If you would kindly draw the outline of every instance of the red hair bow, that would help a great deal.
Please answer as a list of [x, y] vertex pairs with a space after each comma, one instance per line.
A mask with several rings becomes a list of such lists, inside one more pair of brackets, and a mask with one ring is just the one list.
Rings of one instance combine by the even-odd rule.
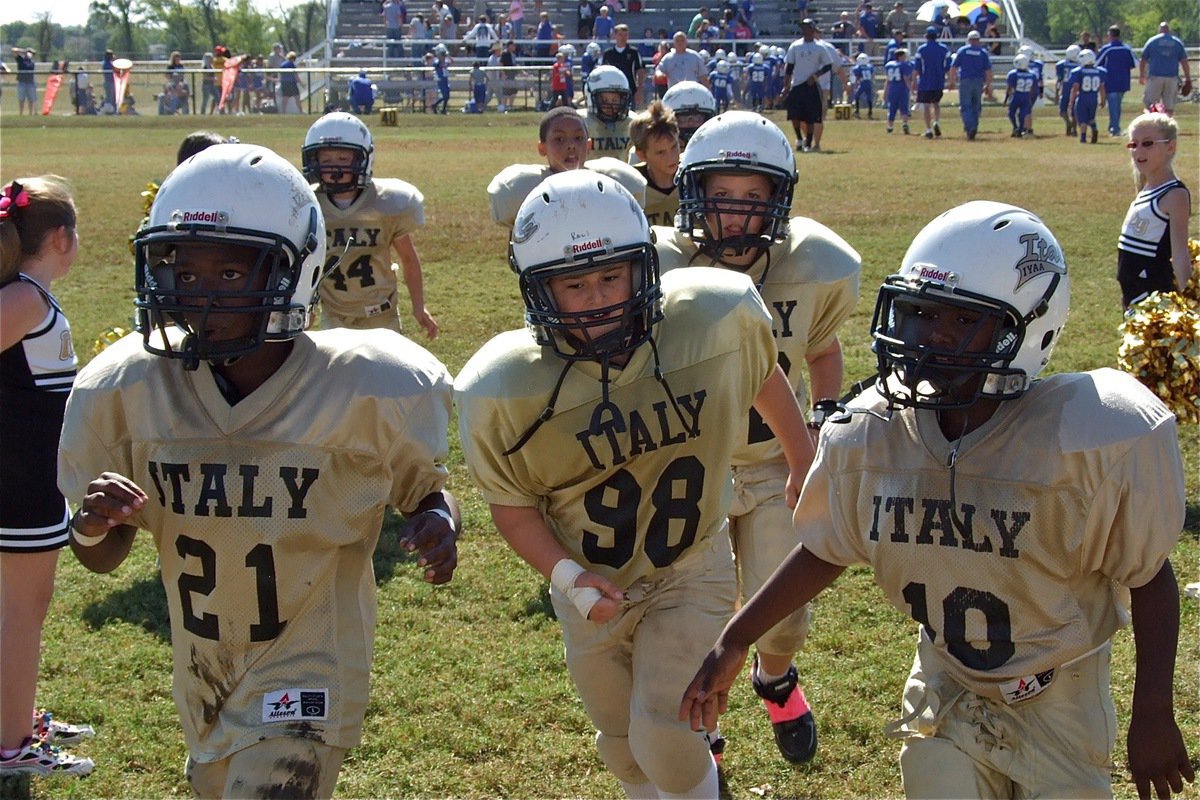
[[0, 190], [0, 221], [7, 220], [13, 207], [22, 208], [29, 206], [30, 199], [26, 190], [18, 183], [14, 181]]

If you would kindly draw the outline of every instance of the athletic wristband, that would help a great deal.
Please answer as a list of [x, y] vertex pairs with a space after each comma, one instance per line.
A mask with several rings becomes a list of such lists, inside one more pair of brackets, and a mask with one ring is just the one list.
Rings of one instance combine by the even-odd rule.
[[452, 532], [457, 533], [457, 532], [452, 515], [444, 509], [440, 508], [434, 508], [430, 509], [427, 509], [420, 513], [434, 514], [439, 516], [445, 520], [449, 526]]
[[108, 535], [110, 529], [105, 531], [97, 536], [87, 536], [83, 534], [76, 528], [75, 523], [78, 516], [78, 511], [71, 519], [69, 526], [70, 534], [78, 546], [87, 548], [95, 546], [102, 542]]
[[576, 588], [575, 583], [579, 575], [583, 574], [586, 570], [570, 558], [562, 558], [554, 567], [551, 574], [551, 584], [562, 593], [571, 601], [582, 616], [587, 619], [591, 609], [602, 597], [600, 591], [591, 587]]

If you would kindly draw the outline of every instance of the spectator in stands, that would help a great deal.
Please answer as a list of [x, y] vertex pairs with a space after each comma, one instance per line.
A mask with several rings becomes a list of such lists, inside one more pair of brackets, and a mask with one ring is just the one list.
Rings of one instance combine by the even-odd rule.
[[708, 81], [706, 66], [703, 60], [697, 52], [688, 47], [688, 37], [683, 31], [677, 31], [673, 37], [674, 49], [664, 55], [658, 63], [656, 70], [666, 76], [667, 88], [685, 80], [695, 81], [707, 87]]
[[544, 59], [549, 58], [551, 50], [550, 42], [554, 40], [554, 28], [551, 22], [548, 12], [541, 12], [539, 16], [539, 24], [535, 36], [538, 43], [535, 47], [535, 56], [540, 59]]
[[275, 42], [272, 48], [272, 53], [266, 58], [266, 67], [271, 71], [265, 77], [265, 90], [267, 94], [273, 101], [277, 111], [280, 104], [280, 98], [278, 94], [278, 70], [285, 58], [284, 48], [281, 42]]
[[1131, 48], [1121, 41], [1121, 32], [1119, 26], [1113, 25], [1108, 29], [1109, 41], [1099, 51], [1095, 65], [1106, 70], [1105, 87], [1109, 112], [1109, 124], [1108, 128], [1110, 136], [1119, 136], [1122, 130], [1121, 121], [1121, 106], [1123, 95], [1131, 89], [1130, 74], [1138, 62]]
[[909, 15], [905, 11], [903, 2], [896, 2], [893, 9], [885, 19], [885, 30], [901, 30], [906, 38], [908, 36], [910, 23]]
[[424, 41], [432, 38], [429, 26], [426, 22], [424, 16], [420, 14], [416, 14], [410, 23], [409, 28], [409, 35], [411, 42], [412, 52], [414, 56], [420, 55], [422, 56], [430, 52], [430, 47], [428, 43]]
[[850, 41], [853, 37], [856, 31], [856, 25], [851, 21], [849, 12], [842, 11], [838, 21], [833, 24], [830, 31], [831, 39], [836, 47], [844, 54], [849, 55], [850, 51]]
[[101, 70], [103, 75], [105, 96], [105, 104], [110, 105], [116, 112], [116, 99], [115, 82], [113, 68], [114, 53], [110, 50], [106, 50], [101, 66]]
[[296, 56], [295, 51], [290, 51], [286, 54], [284, 62], [280, 66], [280, 86], [281, 102], [279, 113], [284, 114], [288, 113], [288, 107], [294, 102], [296, 114], [302, 113], [299, 99], [300, 90], [295, 60]]
[[487, 15], [479, 15], [476, 24], [467, 34], [463, 40], [474, 45], [476, 59], [486, 59], [491, 51], [492, 45], [500, 39], [494, 27], [489, 23]]
[[360, 70], [357, 76], [350, 78], [348, 84], [348, 97], [351, 109], [354, 114], [372, 114], [374, 99], [374, 88], [365, 70]]
[[518, 38], [523, 38], [524, 34], [523, 27], [524, 14], [522, 0], [511, 0], [508, 19], [512, 26], [512, 33], [505, 39]]
[[1184, 75], [1183, 93], [1185, 97], [1190, 95], [1192, 88], [1190, 70], [1185, 47], [1182, 41], [1171, 33], [1169, 24], [1164, 21], [1159, 23], [1158, 34], [1150, 38], [1144, 45], [1139, 63], [1139, 82], [1144, 86], [1143, 107], [1149, 111], [1154, 104], [1161, 103], [1168, 117], [1173, 115], [1179, 92], [1178, 74], [1181, 67]]
[[591, 0], [579, 0], [577, 23], [577, 37], [580, 39], [591, 39], [593, 36], [595, 20], [597, 11], [595, 6]]
[[403, 0], [383, 0], [381, 15], [385, 18], [387, 42], [387, 58], [403, 58], [403, 47], [400, 41], [403, 35], [403, 26], [406, 22], [407, 10]]
[[661, 60], [665, 55], [671, 51], [670, 44], [664, 40], [659, 42], [656, 53], [652, 58], [652, 81], [655, 97], [661, 100], [668, 88], [668, 79], [665, 73], [658, 69]]
[[597, 41], [606, 42], [611, 40], [614, 28], [615, 22], [610, 13], [609, 5], [602, 5], [599, 10], [599, 15], [595, 21], [593, 32], [593, 36]]
[[696, 14], [690, 22], [687, 32], [688, 38], [695, 38], [698, 33], [701, 21], [707, 20], [709, 9], [705, 6], [701, 6]]
[[948, 89], [954, 90], [956, 82], [959, 88], [960, 112], [968, 140], [974, 140], [977, 132], [982, 108], [982, 101], [984, 94], [991, 96], [992, 91], [991, 86], [993, 75], [990, 57], [987, 51], [980, 46], [980, 34], [973, 30], [967, 36], [967, 43], [956, 52], [953, 58], [949, 75]]
[[625, 76], [634, 92], [634, 108], [640, 108], [643, 101], [643, 84], [645, 77], [645, 68], [639, 51], [629, 45], [629, 26], [623, 23], [614, 27], [614, 45], [603, 52], [601, 59], [603, 64], [617, 67]]
[[24, 114], [27, 106], [29, 115], [36, 115], [37, 89], [35, 72], [36, 66], [34, 59], [35, 51], [30, 48], [23, 49], [14, 47], [12, 51], [16, 65], [17, 73], [17, 91], [19, 106], [19, 115]]
[[1002, 45], [1000, 41], [1001, 33], [994, 20], [988, 23], [986, 28], [982, 33], [982, 37], [990, 41], [988, 48], [991, 56], [999, 56], [1002, 51]]
[[877, 44], [875, 40], [879, 37], [879, 21], [877, 16], [874, 12], [870, 2], [864, 2], [859, 15], [859, 23], [858, 32], [865, 40], [865, 51], [872, 57], [877, 56]]

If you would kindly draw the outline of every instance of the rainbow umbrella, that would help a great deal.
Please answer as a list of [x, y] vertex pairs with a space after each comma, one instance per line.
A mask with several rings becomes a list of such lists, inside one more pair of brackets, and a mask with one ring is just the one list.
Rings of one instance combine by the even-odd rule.
[[978, 22], [980, 16], [986, 14], [992, 19], [998, 19], [1002, 14], [1002, 10], [1000, 4], [991, 0], [969, 0], [959, 4], [959, 14], [966, 16], [973, 24]]

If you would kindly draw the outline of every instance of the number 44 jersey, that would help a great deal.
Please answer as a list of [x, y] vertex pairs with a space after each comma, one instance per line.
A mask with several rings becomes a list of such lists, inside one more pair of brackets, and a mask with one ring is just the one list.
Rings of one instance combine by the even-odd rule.
[[469, 471], [488, 504], [539, 508], [555, 537], [578, 563], [625, 588], [664, 567], [723, 528], [732, 497], [731, 456], [744, 437], [744, 420], [760, 388], [774, 369], [776, 358], [770, 316], [748, 277], [725, 270], [699, 267], [662, 276], [664, 318], [654, 329], [662, 369], [676, 404], [671, 403], [664, 384], [655, 378], [656, 362], [649, 342], [638, 346], [623, 369], [610, 368], [607, 407], [602, 408], [601, 366], [593, 361], [575, 362], [566, 375], [552, 415], [513, 455], [504, 455], [545, 409], [565, 362], [548, 347], [539, 347], [526, 329], [496, 336], [471, 358], [454, 382], [463, 448]]
[[426, 351], [395, 332], [337, 330], [298, 336], [286, 361], [262, 386], [233, 406], [223, 398], [208, 364], [186, 372], [181, 362], [144, 353], [140, 334], [128, 336], [104, 351], [83, 370], [69, 399], [59, 455], [59, 486], [72, 502], [83, 500], [88, 484], [106, 470], [124, 474], [143, 488], [149, 499], [132, 523], [154, 535], [171, 622], [175, 697], [190, 755], [200, 761], [216, 761], [267, 736], [300, 735], [348, 749], [358, 742], [366, 706], [376, 611], [372, 558], [387, 505], [410, 513], [422, 498], [444, 486], [451, 385], [444, 367]]
[[955, 444], [945, 440], [932, 410], [886, 410], [886, 403], [873, 388], [851, 403], [850, 421], [831, 421], [822, 429], [821, 444], [794, 516], [804, 547], [825, 561], [838, 565], [869, 564], [889, 601], [922, 624], [922, 635], [933, 645], [945, 670], [963, 687], [996, 700], [1019, 701], [1036, 678], [1101, 646], [1127, 618], [1118, 586], [1141, 587], [1157, 574], [1182, 530], [1184, 507], [1183, 474], [1173, 415], [1159, 400], [1127, 373], [1104, 369], [1057, 375], [1035, 382], [1022, 398], [1002, 402], [990, 420]]

